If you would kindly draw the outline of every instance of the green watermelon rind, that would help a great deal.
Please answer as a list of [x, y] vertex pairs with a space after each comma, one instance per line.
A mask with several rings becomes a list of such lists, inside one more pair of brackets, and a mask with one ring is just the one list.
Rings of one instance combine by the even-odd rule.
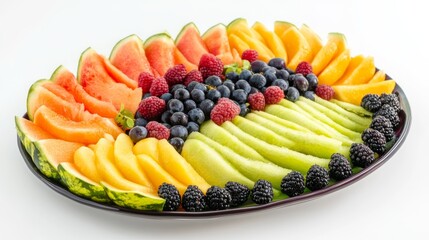
[[206, 30], [202, 36], [201, 34], [201, 39], [202, 37], [203, 41], [208, 37], [210, 36], [212, 32], [217, 30], [220, 27], [226, 28], [225, 24], [221, 23], [219, 23], [215, 25]]
[[247, 19], [243, 18], [237, 18], [233, 20], [227, 25], [226, 24], [227, 31], [231, 29], [235, 25], [240, 22], [243, 21], [245, 21], [247, 24]]
[[143, 42], [141, 38], [135, 34], [131, 34], [123, 38], [116, 43], [112, 49], [111, 54], [110, 52], [109, 60], [112, 60], [115, 56], [118, 49], [125, 43], [126, 43], [134, 38], [136, 38], [142, 45], [143, 47]]
[[127, 191], [118, 189], [105, 182], [101, 181], [100, 183], [104, 188], [106, 192], [108, 197], [117, 205], [122, 207], [134, 209], [139, 210], [162, 211], [165, 203], [165, 199], [153, 196], [150, 196], [138, 191]]
[[70, 163], [65, 162], [59, 164], [57, 170], [60, 176], [60, 180], [62, 184], [66, 186], [69, 190], [71, 192], [77, 195], [91, 200], [97, 202], [105, 203], [106, 202], [110, 202], [106, 192], [103, 187], [99, 184], [91, 180], [76, 170], [76, 168]]
[[38, 169], [47, 177], [56, 180], [60, 180], [60, 176], [58, 172], [56, 167], [50, 163], [49, 158], [45, 153], [43, 149], [43, 147], [40, 143], [40, 142], [37, 141], [33, 143], [35, 147], [34, 150], [33, 161]]
[[17, 116], [15, 116], [15, 125], [17, 132], [19, 138], [25, 149], [32, 159], [34, 159], [35, 151], [35, 147], [32, 139], [31, 139], [24, 133], [23, 128], [20, 123], [19, 119], [21, 118]]
[[171, 41], [174, 45], [174, 41], [173, 41], [171, 36], [167, 33], [166, 32], [162, 32], [162, 33], [155, 34], [146, 39], [143, 44], [143, 45], [146, 50], [147, 45], [148, 45], [153, 41], [160, 39], [169, 39], [169, 41]]
[[86, 54], [90, 53], [91, 51], [95, 51], [90, 47], [88, 47], [88, 48], [84, 50], [81, 54], [79, 58], [78, 65], [77, 74], [76, 78], [78, 83], [81, 84], [82, 84], [81, 81], [82, 64], [84, 59], [85, 59]]
[[34, 100], [37, 99], [38, 89], [44, 84], [48, 82], [50, 82], [50, 80], [46, 79], [41, 79], [39, 80], [38, 80], [32, 84], [28, 91], [26, 103], [27, 109], [28, 118], [31, 120], [33, 120], [33, 112], [31, 109], [32, 104], [38, 102]]
[[174, 42], [177, 46], [180, 41], [184, 33], [185, 34], [187, 31], [187, 29], [191, 28], [191, 27], [195, 29], [196, 29], [197, 32], [200, 36], [200, 32], [198, 28], [195, 24], [196, 23], [191, 22], [187, 24], [183, 27], [182, 28], [176, 38]]

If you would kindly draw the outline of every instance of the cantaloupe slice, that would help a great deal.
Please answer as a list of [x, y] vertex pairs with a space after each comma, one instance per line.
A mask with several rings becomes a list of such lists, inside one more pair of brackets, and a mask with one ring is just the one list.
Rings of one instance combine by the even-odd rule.
[[360, 105], [362, 98], [367, 94], [375, 94], [379, 95], [383, 93], [389, 94], [392, 93], [397, 83], [393, 80], [387, 80], [381, 82], [364, 84], [354, 85], [336, 85], [332, 86], [335, 92], [335, 98], [341, 101], [347, 102], [356, 105]]
[[319, 35], [312, 30], [308, 25], [304, 24], [303, 24], [299, 30], [306, 39], [310, 46], [312, 50], [313, 56], [313, 58], [322, 47], [323, 45], [323, 43]]
[[287, 53], [285, 48], [281, 40], [274, 32], [270, 31], [260, 22], [255, 22], [251, 29], [253, 29], [261, 35], [264, 39], [266, 44], [271, 51], [274, 55], [275, 57], [279, 57], [284, 59], [287, 63]]
[[348, 76], [343, 76], [340, 80], [335, 83], [337, 85], [354, 85], [367, 83], [374, 76], [375, 70], [374, 59], [372, 56], [368, 56], [363, 59]]
[[281, 39], [286, 49], [289, 60], [287, 66], [293, 70], [295, 70], [298, 64], [303, 61], [311, 62], [313, 54], [311, 48], [309, 44], [305, 38], [296, 27], [290, 27], [282, 34]]
[[330, 62], [328, 66], [318, 75], [319, 84], [324, 84], [331, 85], [337, 81], [344, 73], [346, 71], [347, 67], [351, 61], [350, 52], [347, 48], [345, 51], [336, 58]]

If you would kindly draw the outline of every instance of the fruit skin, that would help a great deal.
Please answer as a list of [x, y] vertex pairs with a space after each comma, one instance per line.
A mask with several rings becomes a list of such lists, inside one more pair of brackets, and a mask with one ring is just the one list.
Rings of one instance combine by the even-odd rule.
[[160, 33], [154, 35], [150, 37], [145, 41], [143, 46], [148, 60], [151, 66], [160, 76], [164, 76], [168, 69], [175, 65], [174, 52], [176, 47], [174, 42], [172, 38], [168, 34], [164, 33]]
[[44, 130], [40, 127], [36, 125], [31, 121], [25, 118], [15, 116], [15, 127], [17, 131], [18, 136], [20, 140], [27, 152], [33, 160], [35, 150], [34, 143], [36, 141], [44, 139], [48, 139], [55, 138], [55, 137]]
[[141, 72], [148, 72], [152, 74], [152, 70], [150, 64], [147, 59], [145, 53], [143, 46], [143, 42], [137, 35], [133, 34], [122, 39], [115, 45], [111, 52], [109, 59], [112, 64], [130, 78], [137, 81]]
[[166, 200], [165, 204], [163, 208], [163, 211], [176, 211], [179, 207], [181, 203], [181, 197], [178, 190], [177, 189], [174, 185], [168, 183], [164, 183], [158, 187], [158, 195], [162, 198]]
[[305, 183], [303, 175], [299, 172], [295, 171], [292, 171], [286, 175], [282, 180], [280, 187], [282, 192], [286, 194], [290, 197], [298, 196], [299, 195], [303, 193], [305, 189]]
[[323, 99], [328, 100], [332, 99], [334, 96], [335, 92], [333, 88], [331, 86], [322, 84], [317, 86], [315, 91], [316, 95]]
[[184, 193], [182, 197], [182, 206], [186, 212], [201, 212], [207, 209], [207, 202], [206, 197], [202, 191], [196, 186], [194, 185], [189, 185]]
[[165, 101], [155, 96], [151, 96], [149, 97], [144, 99], [140, 102], [138, 110], [142, 117], [146, 119], [151, 120], [158, 118], [164, 111], [166, 107], [166, 105]]
[[335, 98], [339, 100], [354, 104], [355, 105], [360, 105], [362, 98], [367, 94], [371, 93], [373, 94], [392, 93], [397, 83], [393, 80], [387, 80], [382, 82], [353, 85], [336, 85], [332, 86], [335, 92]]
[[229, 181], [225, 184], [225, 189], [229, 192], [231, 196], [231, 200], [230, 207], [238, 207], [242, 205], [248, 200], [250, 193], [250, 189], [244, 185], [237, 182]]
[[348, 160], [342, 154], [336, 153], [331, 156], [331, 160], [329, 164], [329, 175], [331, 178], [339, 181], [347, 178], [351, 176], [352, 174], [352, 169], [350, 164]]
[[198, 64], [198, 69], [201, 73], [204, 80], [205, 79], [210, 76], [214, 75], [219, 77], [222, 75], [223, 69], [223, 64], [221, 60], [215, 56], [211, 54], [208, 53], [201, 56], [201, 57]]
[[70, 142], [58, 139], [45, 139], [34, 142], [34, 150], [33, 161], [39, 170], [47, 177], [56, 180], [60, 180], [60, 176], [57, 170], [59, 164], [63, 162], [73, 162], [73, 155], [76, 150], [83, 146], [82, 144], [78, 143]]
[[159, 77], [154, 79], [149, 90], [150, 94], [150, 95], [154, 96], [159, 97], [164, 94], [169, 92], [169, 86], [166, 80], [162, 77]]
[[319, 166], [320, 165], [314, 165], [308, 170], [306, 180], [306, 187], [313, 191], [318, 190], [324, 188], [328, 185], [329, 181], [329, 175], [328, 171], [324, 168]]
[[221, 98], [216, 105], [215, 105], [210, 114], [210, 119], [214, 122], [219, 125], [226, 121], [230, 121], [236, 116], [240, 113], [240, 108], [228, 98]]
[[311, 64], [307, 62], [303, 61], [298, 64], [296, 69], [295, 72], [296, 73], [298, 74], [299, 73], [303, 75], [304, 76], [306, 76], [308, 74], [313, 73]]
[[208, 53], [207, 48], [201, 37], [198, 29], [194, 23], [190, 22], [184, 26], [176, 38], [175, 43], [177, 47], [180, 51], [191, 63], [195, 64], [199, 64], [200, 59], [203, 55]]
[[110, 200], [107, 195], [103, 187], [98, 183], [91, 180], [81, 173], [73, 163], [65, 162], [59, 164], [57, 169], [62, 183], [69, 189], [69, 191], [77, 195], [91, 200], [97, 202], [109, 202]]
[[388, 119], [391, 123], [394, 129], [399, 126], [400, 122], [400, 119], [397, 112], [396, 112], [394, 108], [389, 105], [385, 104], [386, 105], [382, 105], [382, 106], [375, 114], [374, 112], [373, 118], [374, 118], [380, 115], [383, 116]]
[[264, 95], [260, 92], [256, 92], [258, 93], [250, 94], [249, 95], [247, 101], [248, 101], [252, 110], [260, 110], [260, 111], [264, 109], [265, 107], [265, 100]]
[[283, 90], [282, 90], [277, 86], [270, 86], [265, 90], [264, 95], [266, 104], [275, 104], [280, 102], [285, 96]]
[[381, 115], [379, 115], [374, 118], [373, 119], [371, 124], [370, 127], [371, 128], [378, 131], [384, 135], [386, 139], [386, 142], [388, 142], [392, 140], [394, 138], [395, 134], [393, 127], [391, 123], [388, 119]]
[[168, 69], [164, 76], [164, 77], [166, 81], [170, 87], [176, 84], [179, 84], [183, 83], [185, 76], [186, 78], [187, 72], [187, 71], [184, 65], [182, 64], [178, 64]]
[[381, 154], [382, 153], [385, 151], [386, 140], [383, 134], [378, 131], [371, 128], [367, 128], [362, 134], [362, 139], [365, 144], [370, 147], [370, 149], [377, 153]]
[[148, 131], [148, 137], [151, 137], [159, 139], [168, 139], [170, 135], [170, 131], [168, 128], [161, 124], [155, 121], [150, 121], [146, 126], [146, 127]]
[[273, 188], [271, 183], [265, 180], [261, 179], [256, 182], [255, 183], [252, 189], [251, 194], [251, 200], [257, 204], [266, 204], [272, 201], [274, 196], [273, 192]]
[[258, 52], [256, 50], [250, 49], [246, 49], [248, 50], [245, 50], [242, 54], [241, 58], [244, 60], [246, 60], [250, 62], [251, 63], [257, 60], [258, 58]]
[[387, 104], [391, 106], [394, 110], [398, 112], [400, 109], [400, 103], [397, 95], [395, 94], [388, 94], [382, 93], [380, 96], [380, 100], [382, 105]]
[[364, 168], [368, 167], [371, 163], [375, 161], [374, 153], [369, 147], [362, 143], [354, 143], [351, 145], [350, 152], [350, 158], [353, 165], [356, 166]]
[[363, 97], [360, 105], [365, 109], [373, 113], [377, 111], [381, 108], [382, 104], [380, 99], [378, 95], [376, 94], [368, 94]]
[[200, 82], [200, 83], [203, 82], [203, 78], [201, 73], [200, 71], [195, 69], [195, 70], [190, 71], [185, 77], [184, 81], [184, 85], [187, 86], [193, 81]]
[[[112, 103], [119, 112], [123, 104], [124, 108], [132, 112], [135, 112], [142, 97], [142, 92], [140, 88], [130, 89], [127, 85], [118, 82], [114, 79], [111, 76], [108, 72], [104, 60], [105, 59], [92, 49], [88, 47], [81, 55], [78, 68], [77, 80], [88, 94], [100, 100]], [[137, 82], [133, 81], [137, 85]]]
[[219, 210], [228, 209], [232, 200], [231, 195], [226, 189], [216, 186], [212, 186], [207, 190], [206, 195], [207, 204], [209, 209], [212, 210]]

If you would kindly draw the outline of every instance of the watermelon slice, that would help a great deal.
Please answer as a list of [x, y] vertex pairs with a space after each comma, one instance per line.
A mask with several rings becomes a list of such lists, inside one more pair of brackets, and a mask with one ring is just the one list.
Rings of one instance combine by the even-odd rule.
[[181, 53], [179, 49], [176, 47], [174, 50], [174, 54], [175, 64], [183, 64], [188, 72], [195, 69], [198, 69], [198, 66], [188, 61], [185, 56]]
[[199, 31], [195, 24], [191, 22], [184, 26], [181, 31], [178, 35], [175, 41], [176, 46], [185, 57], [193, 64], [198, 65], [202, 55], [208, 53], [208, 50], [200, 35]]
[[[54, 72], [51, 77], [51, 81], [56, 84], [44, 84], [44, 87], [52, 91], [50, 85], [58, 85], [62, 87], [72, 94], [74, 98], [78, 102], [84, 104], [85, 109], [91, 113], [99, 114], [101, 117], [114, 118], [118, 113], [118, 111], [112, 103], [100, 100], [90, 95], [85, 91], [81, 85], [79, 85], [74, 75], [67, 69], [63, 66], [59, 66]], [[60, 94], [58, 91], [53, 93], [57, 94], [56, 95]]]
[[174, 55], [174, 51], [175, 47], [174, 42], [168, 34], [164, 33], [160, 33], [152, 36], [147, 39], [144, 44], [144, 49], [148, 60], [152, 68], [156, 70], [159, 75], [164, 76], [164, 75], [170, 67], [174, 66], [175, 62]]
[[143, 46], [143, 41], [136, 35], [131, 35], [124, 38], [117, 43], [114, 47], [110, 55], [109, 59], [112, 64], [130, 78], [138, 82], [138, 78], [141, 72], [148, 72], [153, 74], [149, 61], [147, 60]]
[[206, 46], [209, 52], [221, 59], [224, 65], [230, 64], [234, 62], [233, 56], [232, 56], [227, 33], [226, 26], [223, 24], [217, 24], [210, 28], [202, 35], [202, 39]]
[[132, 89], [121, 83], [116, 82], [108, 73], [106, 69], [104, 59], [92, 49], [89, 48], [83, 52], [80, 59], [78, 70], [77, 80], [88, 94], [100, 100], [112, 103], [118, 111], [121, 109], [121, 104], [126, 109], [132, 112], [136, 112], [137, 109], [142, 97], [142, 91], [140, 88]]

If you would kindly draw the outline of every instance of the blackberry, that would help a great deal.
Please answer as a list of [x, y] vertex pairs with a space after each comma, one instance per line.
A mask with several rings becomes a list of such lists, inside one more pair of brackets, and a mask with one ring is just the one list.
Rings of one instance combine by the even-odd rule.
[[353, 165], [356, 166], [364, 168], [368, 167], [375, 159], [374, 157], [374, 153], [369, 147], [362, 143], [354, 143], [351, 145], [350, 152], [350, 158], [352, 162]]
[[331, 159], [329, 163], [329, 176], [333, 179], [337, 180], [337, 181], [345, 179], [351, 176], [352, 174], [352, 170], [351, 166], [349, 162], [345, 156], [339, 153], [336, 153], [332, 154]]
[[201, 212], [205, 210], [207, 205], [206, 201], [206, 197], [203, 193], [197, 186], [193, 185], [189, 185], [185, 191], [182, 197], [182, 206], [186, 212]]
[[179, 207], [181, 202], [181, 198], [179, 192], [175, 186], [164, 182], [159, 186], [158, 191], [158, 195], [162, 198], [166, 200], [165, 203], [163, 210], [166, 211], [176, 211]]
[[393, 127], [391, 123], [388, 119], [381, 115], [379, 115], [374, 118], [371, 123], [370, 128], [374, 129], [378, 131], [384, 135], [386, 139], [386, 142], [388, 142], [394, 138], [395, 134]]
[[225, 184], [225, 189], [229, 192], [231, 196], [231, 200], [230, 207], [236, 207], [240, 206], [246, 202], [250, 194], [250, 189], [244, 185], [237, 182], [229, 181]]
[[297, 196], [303, 193], [305, 188], [304, 178], [302, 174], [296, 171], [292, 171], [289, 173], [282, 179], [281, 184], [281, 191], [291, 197]]
[[307, 173], [306, 182], [306, 187], [313, 191], [318, 190], [324, 188], [328, 185], [329, 181], [329, 175], [328, 171], [324, 168], [316, 164], [312, 166], [311, 166]]
[[380, 154], [384, 152], [385, 151], [386, 139], [383, 134], [378, 131], [371, 128], [365, 129], [361, 136], [363, 141], [369, 148], [375, 152]]
[[231, 199], [232, 201], [231, 194], [225, 189], [217, 186], [213, 186], [208, 189], [206, 193], [207, 204], [210, 210], [221, 210], [226, 209], [230, 207]]
[[257, 204], [266, 204], [272, 201], [274, 197], [272, 184], [269, 181], [261, 179], [257, 181], [256, 181], [253, 188], [251, 192], [251, 200]]
[[380, 97], [380, 98], [382, 105], [387, 104], [394, 108], [397, 113], [400, 109], [400, 103], [397, 95], [395, 94], [388, 94], [382, 93]]
[[398, 126], [399, 126], [400, 120], [398, 114], [393, 107], [387, 104], [384, 104], [375, 114], [374, 112], [373, 118], [380, 115], [386, 117], [391, 123], [394, 129], [395, 128]]
[[378, 111], [381, 107], [382, 106], [381, 101], [379, 96], [375, 94], [368, 94], [364, 96], [361, 101], [361, 106], [365, 109], [369, 111], [374, 113], [374, 112]]

